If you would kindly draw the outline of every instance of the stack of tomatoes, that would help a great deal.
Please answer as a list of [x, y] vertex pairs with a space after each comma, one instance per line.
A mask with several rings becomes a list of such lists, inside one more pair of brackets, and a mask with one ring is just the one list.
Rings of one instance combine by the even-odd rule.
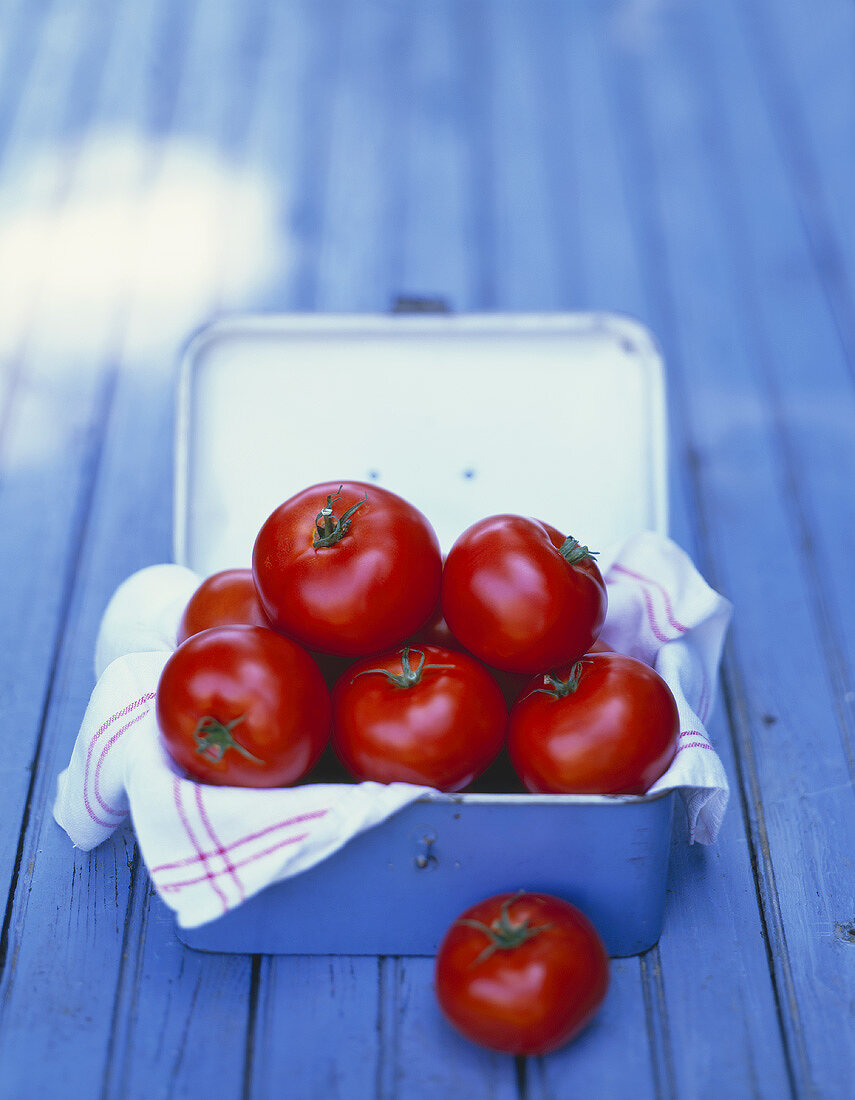
[[[666, 770], [675, 752], [678, 727], [676, 704], [665, 682], [644, 663], [612, 652], [593, 652], [606, 615], [606, 588], [592, 552], [546, 523], [513, 515], [490, 516], [462, 532], [443, 563], [436, 534], [425, 516], [402, 498], [376, 485], [346, 482], [313, 486], [287, 500], [264, 522], [255, 542], [252, 570], [230, 570], [207, 579], [193, 596], [180, 624], [178, 647], [164, 668], [157, 694], [157, 716], [168, 751], [190, 776], [211, 783], [264, 787], [288, 785], [303, 779], [318, 762], [330, 738], [340, 760], [353, 778], [418, 783], [454, 792], [470, 785], [507, 746], [513, 766], [529, 791], [562, 793], [643, 793]], [[505, 696], [510, 684], [514, 700], [509, 714]]]

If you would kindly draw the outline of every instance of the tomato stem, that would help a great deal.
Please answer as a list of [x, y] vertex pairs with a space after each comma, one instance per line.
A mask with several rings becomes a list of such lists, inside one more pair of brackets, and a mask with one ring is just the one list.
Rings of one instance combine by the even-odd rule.
[[315, 521], [315, 529], [313, 537], [313, 547], [318, 548], [330, 547], [342, 539], [347, 533], [351, 525], [353, 517], [357, 509], [366, 503], [368, 499], [366, 490], [363, 498], [345, 511], [339, 520], [334, 515], [334, 504], [340, 499], [342, 484], [337, 493], [327, 495], [325, 505], [317, 515]]
[[535, 689], [528, 694], [543, 693], [555, 698], [563, 698], [577, 690], [584, 669], [584, 665], [591, 662], [583, 658], [574, 663], [567, 680], [563, 680], [554, 672], [544, 674], [543, 679], [544, 687]]
[[581, 545], [578, 540], [571, 536], [567, 538], [559, 549], [559, 553], [566, 559], [569, 564], [573, 565], [587, 559], [594, 560], [599, 552], [590, 550], [587, 546]]
[[[384, 668], [374, 668], [361, 671], [354, 676], [351, 683], [360, 676], [376, 673], [380, 673], [386, 676], [389, 681], [402, 688], [409, 688], [420, 682], [424, 671], [436, 669], [451, 669], [455, 666], [448, 664], [425, 664], [425, 652], [405, 646], [400, 652], [401, 656], [402, 674], [396, 674]], [[410, 652], [419, 653], [419, 658], [414, 669], [410, 663]]]
[[493, 920], [490, 925], [474, 919], [460, 918], [456, 923], [474, 928], [484, 933], [490, 941], [472, 963], [472, 967], [477, 965], [498, 950], [514, 950], [529, 940], [552, 927], [552, 924], [532, 926], [527, 918], [521, 923], [513, 923], [510, 918], [510, 906], [526, 893], [521, 889], [512, 897], [505, 900], [502, 904], [499, 917]]
[[228, 749], [232, 748], [247, 758], [259, 764], [264, 764], [262, 760], [252, 754], [235, 740], [232, 733], [234, 727], [244, 720], [245, 714], [224, 725], [217, 718], [210, 716], [204, 716], [199, 720], [195, 732], [197, 746], [195, 752], [205, 756], [214, 763], [220, 763]]

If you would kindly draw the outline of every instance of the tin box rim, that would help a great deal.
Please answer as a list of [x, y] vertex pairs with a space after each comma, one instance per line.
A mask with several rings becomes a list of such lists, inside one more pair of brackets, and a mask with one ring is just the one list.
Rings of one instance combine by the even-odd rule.
[[672, 787], [660, 791], [643, 795], [554, 794], [516, 793], [438, 792], [425, 795], [416, 800], [417, 803], [438, 802], [451, 802], [463, 804], [481, 804], [568, 805], [633, 805], [651, 803], [674, 793]]

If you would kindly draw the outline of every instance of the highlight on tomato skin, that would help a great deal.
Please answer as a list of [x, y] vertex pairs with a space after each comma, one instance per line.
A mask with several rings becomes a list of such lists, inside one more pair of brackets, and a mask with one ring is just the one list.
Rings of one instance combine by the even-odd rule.
[[156, 714], [164, 745], [172, 758], [190, 777], [210, 784], [266, 788], [291, 785], [304, 777], [319, 760], [328, 742], [331, 722], [330, 695], [316, 663], [301, 646], [267, 628], [249, 625], [232, 625], [207, 629], [183, 642], [165, 664], [156, 692]]
[[485, 517], [466, 529], [453, 544], [444, 565], [442, 583], [442, 608], [447, 624], [465, 648], [489, 666], [515, 673], [531, 674], [581, 657], [595, 642], [605, 622], [608, 599], [605, 584], [595, 560], [595, 552], [540, 520], [508, 514]]
[[406, 500], [373, 483], [344, 481], [311, 486], [288, 499], [267, 518], [257, 536], [253, 551], [253, 576], [265, 611], [277, 630], [315, 652], [355, 658], [386, 650], [402, 643], [425, 623], [439, 600], [442, 565], [438, 538], [428, 519]]
[[272, 629], [272, 625], [264, 611], [254, 583], [251, 568], [224, 570], [213, 574], [203, 580], [189, 601], [182, 615], [177, 634], [178, 645], [207, 628], [229, 625], [253, 625]]
[[533, 793], [627, 795], [643, 795], [665, 773], [675, 756], [679, 731], [679, 712], [670, 688], [653, 668], [634, 658], [615, 653], [589, 653], [584, 659], [532, 679], [510, 711], [508, 749], [512, 765], [527, 789]]
[[408, 646], [358, 661], [344, 672], [333, 691], [333, 748], [346, 770], [358, 781], [409, 782], [451, 792], [464, 789], [483, 773], [496, 758], [504, 745], [507, 722], [507, 707], [500, 688], [482, 664], [466, 653], [428, 645]]
[[542, 1055], [558, 1049], [578, 1035], [592, 1020], [606, 996], [609, 983], [609, 965], [607, 951], [594, 925], [580, 910], [563, 899], [548, 894], [520, 891], [496, 895], [468, 908], [448, 929], [438, 949], [435, 965], [435, 989], [439, 1006], [450, 1023], [468, 1039], [484, 1047], [514, 1055]]

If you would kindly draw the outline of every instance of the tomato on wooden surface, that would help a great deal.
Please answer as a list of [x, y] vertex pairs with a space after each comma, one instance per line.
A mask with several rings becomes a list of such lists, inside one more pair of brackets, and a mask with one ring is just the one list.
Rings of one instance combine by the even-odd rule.
[[514, 515], [497, 515], [481, 520], [462, 533], [447, 556], [442, 578], [442, 609], [449, 628], [468, 650], [489, 665], [511, 672], [535, 673], [579, 658], [592, 647], [604, 623], [607, 605], [605, 584], [591, 552], [572, 538], [566, 538], [547, 523]]
[[359, 656], [380, 652], [404, 641], [426, 621], [439, 600], [441, 561], [438, 539], [430, 523], [418, 510], [397, 495], [370, 483], [347, 482], [316, 485], [297, 494], [277, 508], [263, 525], [256, 539], [253, 555], [253, 574], [263, 607], [276, 628], [315, 651], [343, 656]]
[[678, 710], [670, 689], [656, 671], [637, 659], [614, 653], [600, 653], [534, 679], [511, 709], [508, 744], [512, 764], [528, 790], [537, 793], [642, 794], [666, 771], [675, 755], [679, 728]]
[[218, 626], [231, 625], [255, 625], [269, 628], [271, 624], [264, 611], [254, 584], [251, 569], [232, 569], [215, 573], [204, 580], [188, 602], [179, 625], [177, 639], [179, 644], [203, 630]]
[[340, 679], [333, 693], [333, 745], [343, 765], [357, 780], [399, 781], [432, 786], [445, 791], [457, 791], [467, 786], [493, 762], [504, 744], [508, 712], [500, 689], [482, 665], [467, 654], [430, 645], [417, 649], [408, 647], [355, 663]]
[[524, 892], [496, 895], [467, 909], [446, 933], [436, 956], [435, 985], [439, 1004], [449, 1021], [466, 1037], [482, 1046], [517, 1055], [537, 1055], [556, 1050], [580, 1032], [595, 1014], [607, 992], [609, 977], [607, 952], [593, 924], [580, 910], [556, 896]]
[[321, 755], [329, 737], [331, 710], [329, 693], [314, 660], [299, 645], [265, 628], [245, 624], [208, 629], [186, 640], [167, 661], [157, 688], [156, 714], [168, 753], [192, 777], [212, 784], [257, 787], [273, 787], [293, 784], [306, 775]]

